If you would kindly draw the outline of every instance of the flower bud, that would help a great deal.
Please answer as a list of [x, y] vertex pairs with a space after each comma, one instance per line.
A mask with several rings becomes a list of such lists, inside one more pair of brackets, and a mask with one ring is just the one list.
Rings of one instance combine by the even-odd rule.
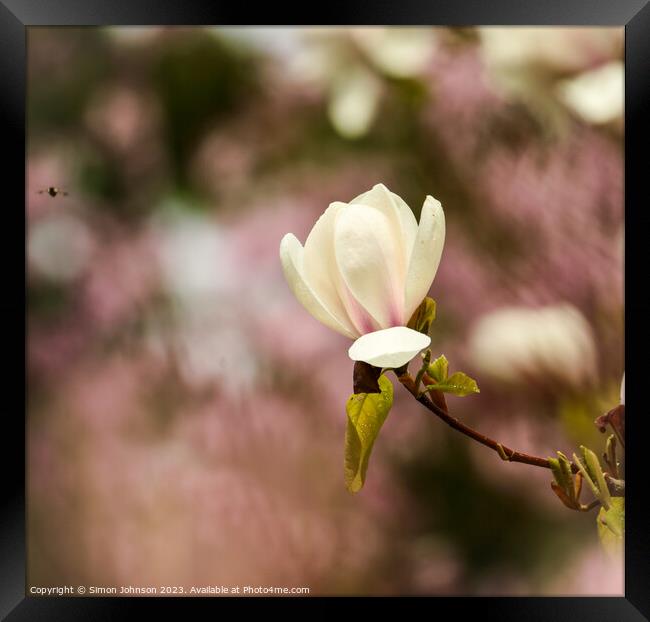
[[314, 225], [303, 247], [293, 234], [285, 235], [280, 245], [280, 256], [285, 276], [296, 298], [318, 320], [335, 331], [356, 340], [349, 352], [351, 358], [380, 367], [398, 367], [406, 363], [430, 343], [430, 338], [406, 327], [410, 318], [427, 294], [437, 271], [444, 243], [445, 221], [441, 204], [429, 195], [424, 202], [419, 225], [407, 204], [381, 183], [348, 203], [336, 202], [329, 206]]

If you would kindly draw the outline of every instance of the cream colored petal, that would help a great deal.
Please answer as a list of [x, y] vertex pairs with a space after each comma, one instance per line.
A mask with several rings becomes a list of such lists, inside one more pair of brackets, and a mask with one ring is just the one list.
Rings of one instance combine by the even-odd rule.
[[298, 239], [291, 233], [285, 235], [280, 244], [280, 257], [285, 277], [293, 293], [298, 300], [313, 317], [330, 328], [350, 338], [354, 338], [358, 335], [351, 331], [334, 317], [306, 282], [303, 271], [303, 254], [304, 250]]
[[346, 301], [350, 307], [347, 292], [343, 291], [344, 286], [336, 264], [334, 241], [334, 229], [337, 213], [341, 210], [346, 208], [347, 204], [340, 202], [333, 202], [319, 218], [313, 227], [305, 242], [303, 263], [305, 280], [323, 304], [339, 323], [345, 327], [349, 332], [358, 336], [364, 332], [353, 320], [346, 309]]
[[625, 406], [625, 372], [623, 375], [620, 392], [620, 403]]
[[586, 71], [573, 78], [561, 81], [557, 87], [560, 97], [568, 107], [578, 114], [588, 123], [601, 124], [607, 123], [623, 116], [624, 112], [624, 65], [622, 61], [615, 61], [592, 70]]
[[370, 190], [360, 195], [351, 201], [350, 204], [362, 204], [374, 207], [387, 215], [394, 223], [398, 224], [401, 232], [401, 238], [403, 243], [404, 259], [404, 266], [407, 267], [415, 241], [418, 227], [417, 222], [413, 213], [409, 206], [396, 194], [392, 192], [383, 184], [377, 184]]
[[399, 265], [400, 246], [394, 230], [394, 224], [381, 211], [362, 205], [350, 205], [338, 214], [335, 226], [335, 245], [336, 261], [341, 275], [351, 294], [375, 320], [379, 327], [386, 328], [404, 323], [404, 283]]
[[358, 338], [349, 349], [348, 354], [353, 361], [363, 361], [377, 367], [388, 368], [395, 368], [400, 367], [408, 362], [431, 343], [429, 336], [423, 334], [403, 326], [398, 326], [366, 334]]
[[439, 265], [444, 244], [445, 236], [445, 219], [443, 210], [440, 202], [428, 195], [421, 211], [420, 221], [414, 247], [410, 259], [406, 281], [405, 314], [408, 319], [426, 296], [431, 286]]
[[382, 84], [372, 72], [362, 66], [358, 65], [340, 73], [334, 80], [331, 88], [327, 111], [333, 126], [340, 135], [348, 139], [358, 139], [367, 133], [375, 119], [382, 88]]

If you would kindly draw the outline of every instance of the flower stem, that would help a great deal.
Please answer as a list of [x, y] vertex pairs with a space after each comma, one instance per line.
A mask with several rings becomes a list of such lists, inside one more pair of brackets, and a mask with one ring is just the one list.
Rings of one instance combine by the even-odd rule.
[[[464, 424], [444, 410], [430, 399], [426, 394], [419, 395], [414, 379], [407, 371], [398, 376], [400, 383], [424, 406], [449, 426], [483, 445], [492, 449], [504, 460], [510, 462], [517, 462], [550, 469], [550, 462], [546, 459], [514, 450], [475, 430]], [[574, 473], [578, 471], [577, 466], [571, 462], [571, 469]]]

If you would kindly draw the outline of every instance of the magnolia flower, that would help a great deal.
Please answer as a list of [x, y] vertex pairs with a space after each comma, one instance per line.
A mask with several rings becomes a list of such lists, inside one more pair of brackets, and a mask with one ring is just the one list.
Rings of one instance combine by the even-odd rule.
[[293, 233], [286, 234], [280, 243], [280, 256], [285, 276], [297, 300], [320, 322], [355, 341], [349, 350], [350, 358], [379, 367], [401, 367], [431, 343], [429, 337], [406, 327], [411, 316], [426, 296], [437, 271], [444, 243], [445, 221], [441, 203], [428, 195], [422, 208], [419, 226], [412, 212], [406, 203], [381, 183], [349, 202], [333, 202], [315, 223], [303, 247]]

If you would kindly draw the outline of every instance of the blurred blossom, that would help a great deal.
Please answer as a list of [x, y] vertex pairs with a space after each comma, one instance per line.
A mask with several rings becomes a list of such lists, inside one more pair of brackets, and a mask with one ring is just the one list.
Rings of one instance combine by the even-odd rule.
[[596, 371], [596, 350], [592, 329], [578, 309], [568, 304], [534, 309], [520, 307], [502, 308], [480, 318], [474, 326], [469, 339], [470, 357], [483, 373], [491, 375], [499, 379], [516, 382], [534, 378], [565, 382], [571, 385], [578, 386], [594, 379]]
[[[275, 284], [278, 294], [255, 324], [253, 328], [256, 346], [262, 351], [268, 352], [273, 358], [288, 363], [295, 361], [314, 359], [328, 359], [332, 357], [334, 349], [344, 354], [349, 343], [341, 337], [334, 334], [323, 326], [321, 330], [315, 330], [313, 319], [296, 302], [289, 292], [284, 296], [280, 295], [280, 291], [286, 286], [278, 280]], [[349, 359], [343, 358], [337, 359], [338, 365], [349, 363]], [[291, 326], [291, 331], [284, 330], [287, 325]]]
[[[235, 395], [242, 395], [253, 389], [257, 370], [255, 355], [246, 332], [241, 329], [242, 314], [245, 310], [245, 291], [247, 286], [226, 232], [215, 220], [180, 212], [173, 215], [167, 214], [152, 222], [151, 227], [160, 242], [158, 249], [164, 285], [174, 301], [180, 303], [175, 315], [175, 329], [166, 336], [177, 358], [181, 375], [188, 386], [199, 387], [210, 384]], [[149, 335], [155, 346], [157, 330], [153, 324], [154, 332]]]
[[149, 45], [164, 32], [164, 28], [155, 26], [146, 26], [142, 27], [134, 26], [127, 26], [118, 28], [105, 28], [104, 31], [114, 41], [116, 45], [135, 46], [144, 46]]
[[624, 372], [621, 384], [620, 393], [620, 403], [624, 405], [625, 405], [625, 374]]
[[479, 29], [482, 46], [481, 50], [488, 67], [495, 71], [499, 78], [499, 72], [530, 67], [540, 67], [559, 72], [569, 72], [582, 70], [599, 64], [622, 53], [623, 28], [543, 27], [483, 27]]
[[86, 111], [86, 122], [91, 130], [107, 144], [117, 152], [125, 152], [136, 147], [142, 147], [141, 142], [149, 136], [155, 128], [159, 120], [159, 112], [152, 100], [132, 89], [118, 86], [107, 88], [95, 94]]
[[436, 45], [436, 34], [433, 28], [402, 28], [392, 27], [384, 28], [366, 27], [351, 29], [352, 37], [376, 66], [387, 75], [399, 78], [415, 77], [423, 73], [427, 66], [431, 61]]
[[580, 596], [620, 596], [625, 593], [624, 582], [624, 574], [625, 570], [623, 556], [616, 559], [605, 554], [600, 543], [595, 543], [578, 556], [574, 558], [556, 573], [544, 590], [546, 595]]
[[[70, 577], [87, 577], [103, 584], [164, 581], [187, 586], [199, 583], [220, 583], [309, 585], [315, 593], [346, 591], [358, 581], [385, 537], [372, 509], [360, 502], [351, 505], [339, 483], [335, 448], [341, 443], [337, 429], [315, 418], [321, 407], [312, 407], [309, 417], [293, 400], [274, 395], [265, 396], [262, 409], [218, 394], [204, 403], [184, 404], [182, 416], [172, 420], [163, 436], [156, 424], [156, 412], [147, 412], [142, 401], [148, 390], [141, 359], [121, 357], [83, 368], [69, 378], [61, 403], [51, 405], [47, 444], [38, 433], [31, 436], [35, 473], [30, 472], [30, 490], [34, 496], [31, 517], [37, 525], [45, 507], [56, 508], [56, 521], [47, 521], [40, 529], [71, 527], [78, 546], [70, 546], [71, 532], [64, 528], [63, 538], [46, 538], [43, 550], [60, 557], [59, 571]], [[76, 430], [75, 443], [69, 441], [71, 430]], [[307, 485], [317, 477], [319, 486]]]
[[284, 62], [288, 61], [302, 52], [301, 40], [301, 29], [280, 26], [272, 27], [259, 27], [255, 26], [235, 27], [230, 26], [206, 29], [215, 37], [236, 43], [256, 50], [275, 57]]
[[328, 106], [328, 115], [334, 127], [343, 137], [352, 139], [360, 137], [367, 133], [374, 119], [378, 105], [381, 88], [379, 80], [369, 71], [361, 66], [357, 66], [339, 74], [333, 79]]
[[462, 566], [452, 546], [440, 539], [429, 537], [424, 537], [414, 541], [409, 554], [412, 558], [413, 569], [412, 588], [414, 594], [445, 594], [454, 593], [459, 576], [462, 571]]
[[258, 364], [253, 346], [249, 341], [247, 334], [243, 331], [236, 316], [219, 313], [216, 308], [209, 306], [205, 313], [198, 311], [190, 318], [186, 318], [180, 321], [175, 347], [182, 377], [189, 386], [195, 387], [208, 386], [217, 387], [226, 393], [241, 396], [255, 390], [255, 382], [258, 372]]
[[[503, 28], [485, 27], [480, 29], [482, 58], [497, 91], [506, 98], [525, 102], [546, 126], [558, 128], [565, 121], [562, 109], [558, 104], [558, 90], [553, 87], [557, 80], [588, 70], [608, 62], [621, 59], [623, 54], [623, 28], [515, 27]], [[599, 105], [593, 103], [586, 93], [584, 84], [573, 88], [570, 105], [573, 109], [580, 105], [579, 114], [586, 110], [588, 114], [603, 114], [616, 108], [615, 98], [608, 95], [606, 101]], [[606, 79], [610, 82], [616, 81], [608, 75]]]
[[225, 135], [223, 131], [215, 131], [206, 134], [196, 152], [194, 175], [201, 186], [207, 188], [213, 195], [217, 196], [225, 190], [241, 190], [245, 188], [254, 168], [255, 160], [255, 151], [250, 149], [247, 136], [237, 135], [233, 136]]
[[328, 116], [335, 130], [342, 136], [349, 139], [358, 139], [368, 132], [377, 114], [384, 89], [381, 77], [412, 78], [422, 74], [430, 62], [436, 46], [436, 35], [433, 29], [419, 28], [387, 28], [368, 27], [352, 29], [310, 29], [305, 32], [300, 53], [287, 60], [287, 72], [296, 79], [321, 88], [326, 94]]
[[86, 331], [80, 330], [79, 323], [67, 317], [67, 321], [53, 330], [35, 323], [30, 326], [27, 352], [29, 363], [29, 372], [41, 381], [46, 383], [51, 380], [55, 382], [60, 381], [62, 368], [66, 368], [76, 357], [88, 347], [88, 341]]
[[91, 257], [94, 245], [92, 234], [86, 225], [80, 219], [66, 213], [59, 213], [50, 215], [36, 222], [30, 226], [28, 245], [28, 257], [31, 264], [40, 274], [57, 281], [69, 281], [79, 276], [87, 265]]
[[215, 297], [234, 286], [236, 274], [229, 262], [229, 244], [227, 238], [216, 221], [180, 210], [172, 215], [164, 214], [152, 222], [152, 229], [159, 239], [159, 259], [165, 284], [171, 294], [181, 302], [191, 308], [207, 300], [214, 302]]
[[315, 88], [322, 88], [326, 87], [330, 77], [336, 70], [344, 56], [341, 46], [335, 45], [337, 30], [316, 28], [303, 30], [297, 43], [299, 51], [283, 59], [285, 69], [290, 80], [302, 83]]
[[[115, 232], [109, 235], [104, 231], [106, 237], [98, 247], [93, 260], [89, 265], [82, 289], [86, 315], [84, 319], [88, 321], [88, 326], [102, 335], [104, 329], [117, 329], [120, 324], [136, 317], [139, 310], [150, 302], [152, 296], [158, 288], [159, 277], [155, 262], [155, 249], [151, 238], [145, 231], [129, 236]], [[75, 318], [78, 323], [82, 318]]]
[[622, 118], [624, 110], [624, 66], [622, 61], [615, 61], [592, 70], [584, 72], [573, 78], [562, 81], [558, 84], [560, 96], [567, 106], [589, 123], [599, 124], [606, 123]]

